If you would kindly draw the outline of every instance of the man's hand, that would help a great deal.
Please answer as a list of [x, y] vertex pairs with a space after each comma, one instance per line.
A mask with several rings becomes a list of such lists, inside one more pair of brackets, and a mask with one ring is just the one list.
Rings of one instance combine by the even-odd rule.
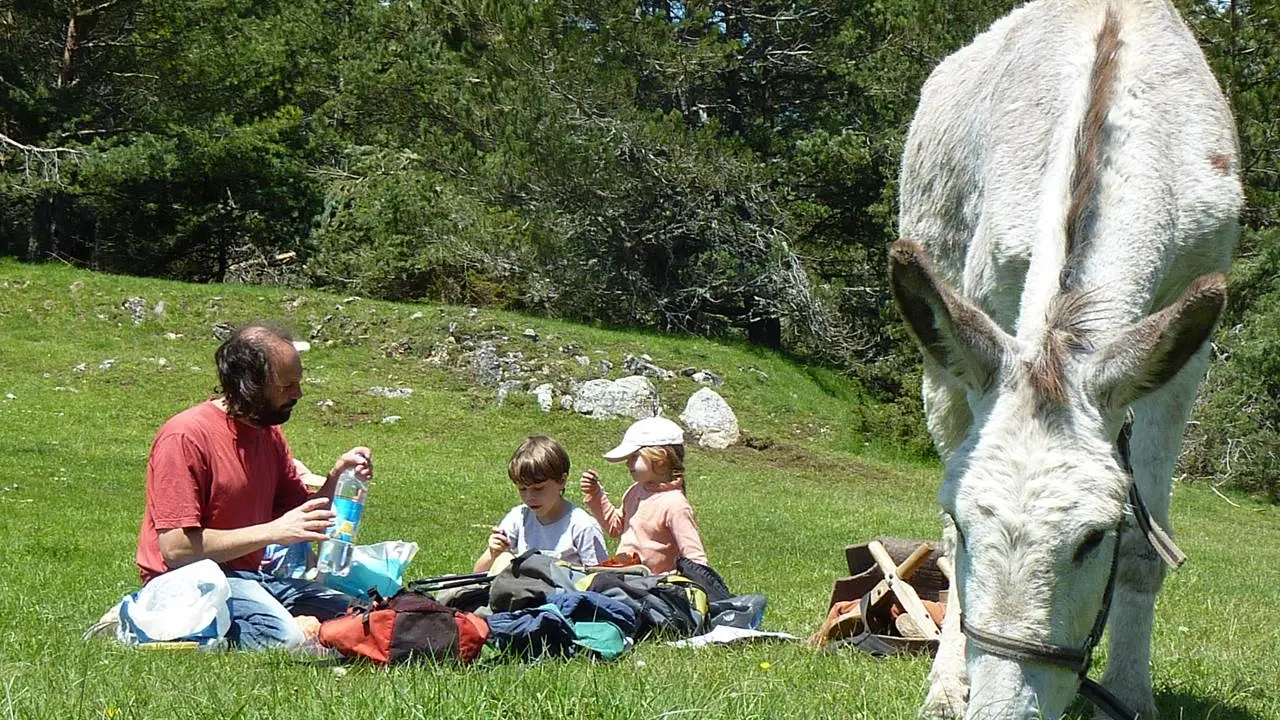
[[348, 468], [354, 467], [357, 477], [366, 482], [371, 480], [373, 473], [371, 458], [372, 451], [368, 447], [357, 446], [343, 454], [337, 461], [328, 475], [330, 481], [336, 479], [338, 475]]
[[330, 502], [328, 498], [320, 497], [310, 499], [271, 522], [270, 527], [271, 542], [288, 545], [304, 541], [322, 541], [328, 538], [326, 532], [336, 514], [328, 507]]
[[488, 542], [488, 550], [491, 556], [497, 556], [503, 552], [511, 549], [510, 545], [510, 541], [504, 530], [498, 526], [491, 527], [491, 533]]
[[593, 469], [587, 469], [581, 474], [579, 486], [584, 496], [593, 496], [600, 491], [600, 485], [597, 471]]

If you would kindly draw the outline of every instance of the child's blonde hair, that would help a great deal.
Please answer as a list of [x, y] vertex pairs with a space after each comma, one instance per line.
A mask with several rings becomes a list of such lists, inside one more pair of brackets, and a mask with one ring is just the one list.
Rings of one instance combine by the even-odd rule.
[[565, 449], [555, 439], [545, 436], [530, 436], [517, 448], [510, 461], [508, 470], [510, 479], [517, 485], [526, 486], [546, 481], [565, 481], [570, 468], [570, 459]]
[[636, 451], [655, 472], [666, 477], [667, 482], [680, 484], [682, 489], [687, 495], [687, 482], [685, 477], [684, 456], [684, 445], [679, 445], [643, 446]]

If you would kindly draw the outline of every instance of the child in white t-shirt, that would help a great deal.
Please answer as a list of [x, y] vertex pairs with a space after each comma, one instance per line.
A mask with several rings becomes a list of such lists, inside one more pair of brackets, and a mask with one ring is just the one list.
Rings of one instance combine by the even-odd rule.
[[531, 436], [521, 444], [511, 459], [508, 470], [511, 481], [517, 486], [521, 503], [510, 510], [499, 524], [493, 527], [485, 550], [475, 563], [474, 570], [480, 572], [487, 571], [502, 552], [510, 552], [519, 555], [531, 549], [557, 555], [560, 559], [573, 564], [589, 566], [598, 564], [608, 558], [602, 530], [593, 517], [564, 498], [570, 463], [567, 452], [556, 440], [543, 436]]

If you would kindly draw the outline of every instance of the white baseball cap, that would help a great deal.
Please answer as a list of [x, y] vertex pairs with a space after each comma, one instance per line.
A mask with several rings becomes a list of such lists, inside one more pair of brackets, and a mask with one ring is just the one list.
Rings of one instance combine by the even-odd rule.
[[632, 424], [626, 431], [620, 444], [616, 447], [604, 454], [604, 458], [614, 462], [624, 460], [642, 447], [668, 445], [680, 445], [684, 443], [684, 433], [680, 426], [671, 420], [660, 417], [651, 417], [642, 419]]

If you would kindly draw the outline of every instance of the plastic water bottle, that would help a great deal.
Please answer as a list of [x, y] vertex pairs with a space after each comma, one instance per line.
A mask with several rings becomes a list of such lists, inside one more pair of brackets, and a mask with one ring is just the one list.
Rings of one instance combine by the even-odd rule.
[[350, 569], [353, 546], [363, 512], [367, 491], [367, 484], [356, 475], [355, 468], [351, 467], [341, 473], [337, 482], [333, 498], [334, 522], [328, 532], [329, 538], [321, 543], [317, 563], [317, 571], [322, 574], [346, 576]]

